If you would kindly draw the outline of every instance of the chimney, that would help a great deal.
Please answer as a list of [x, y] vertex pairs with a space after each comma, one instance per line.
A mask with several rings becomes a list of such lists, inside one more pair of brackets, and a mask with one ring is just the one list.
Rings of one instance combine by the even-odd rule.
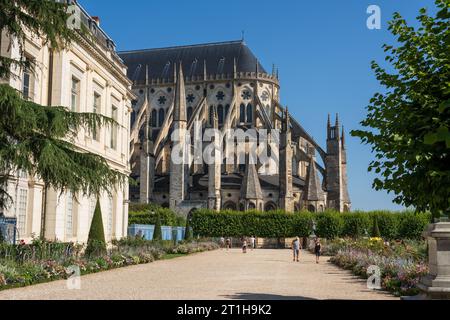
[[95, 22], [99, 28], [100, 26], [100, 17], [96, 16], [93, 16], [91, 17], [94, 22], [95, 20]]

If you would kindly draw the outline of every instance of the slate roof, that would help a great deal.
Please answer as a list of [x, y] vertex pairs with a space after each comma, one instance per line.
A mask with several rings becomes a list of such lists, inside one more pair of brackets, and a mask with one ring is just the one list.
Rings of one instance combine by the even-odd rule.
[[[199, 77], [203, 76], [204, 70], [204, 61], [206, 61], [207, 74], [227, 74], [232, 75], [234, 72], [234, 59], [236, 59], [237, 68], [237, 72], [256, 72], [256, 67], [257, 59], [242, 39], [237, 41], [233, 41], [212, 43], [172, 47], [119, 52], [118, 54], [128, 67], [128, 77], [136, 83], [145, 83], [145, 66], [149, 67], [149, 79], [172, 79], [174, 72], [173, 65], [182, 61], [184, 77]], [[258, 70], [262, 73], [267, 73], [263, 67], [258, 61]]]

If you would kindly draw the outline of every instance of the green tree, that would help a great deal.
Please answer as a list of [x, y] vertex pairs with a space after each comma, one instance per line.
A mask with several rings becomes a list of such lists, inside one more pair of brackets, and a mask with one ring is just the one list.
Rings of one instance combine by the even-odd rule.
[[376, 190], [384, 189], [395, 194], [395, 202], [424, 211], [430, 210], [436, 218], [442, 214], [448, 214], [450, 210], [450, 132], [450, 25], [449, 0], [436, 0], [437, 12], [434, 17], [428, 15], [426, 9], [421, 9], [418, 17], [419, 27], [410, 27], [398, 12], [389, 23], [389, 29], [399, 43], [398, 47], [384, 44], [383, 49], [387, 52], [386, 61], [392, 64], [393, 71], [389, 72], [377, 63], [372, 61], [372, 67], [378, 80], [386, 89], [383, 93], [375, 93], [368, 108], [368, 115], [361, 123], [367, 130], [352, 130], [352, 135], [360, 138], [363, 142], [371, 145], [376, 159], [369, 165], [369, 171], [374, 171], [381, 176], [375, 180], [373, 185]]
[[162, 239], [161, 221], [159, 214], [157, 214], [156, 221], [154, 229], [153, 238], [153, 240], [157, 241], [161, 241]]
[[86, 255], [100, 255], [106, 253], [106, 244], [102, 216], [101, 207], [98, 199], [92, 220], [88, 237], [87, 247], [86, 251]]
[[[95, 154], [78, 149], [74, 144], [78, 132], [83, 128], [91, 132], [102, 126], [115, 123], [112, 119], [97, 114], [69, 112], [67, 108], [58, 106], [43, 106], [23, 99], [18, 91], [6, 84], [0, 84], [0, 210], [12, 200], [5, 187], [5, 183], [13, 172], [20, 170], [42, 179], [46, 186], [62, 190], [69, 190], [75, 194], [80, 193], [84, 195], [99, 194], [103, 191], [111, 192], [112, 188], [127, 181], [127, 177], [117, 171], [110, 169], [105, 159]], [[14, 68], [27, 68], [33, 72], [34, 66], [32, 60], [27, 60], [23, 50], [26, 37], [25, 29], [43, 39], [45, 44], [55, 51], [61, 50], [82, 37], [87, 41], [92, 41], [91, 36], [84, 30], [73, 30], [67, 26], [68, 17], [67, 4], [49, 0], [0, 0], [0, 30], [10, 38], [18, 40], [19, 58], [0, 57], [0, 78], [18, 77], [10, 71]]]

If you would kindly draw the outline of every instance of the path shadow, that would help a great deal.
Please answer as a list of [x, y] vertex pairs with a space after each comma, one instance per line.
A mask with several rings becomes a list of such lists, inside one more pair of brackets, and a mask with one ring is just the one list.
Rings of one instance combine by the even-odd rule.
[[286, 296], [273, 294], [251, 293], [235, 293], [237, 294], [229, 295], [223, 295], [222, 297], [227, 299], [238, 300], [318, 300], [313, 298], [300, 296]]

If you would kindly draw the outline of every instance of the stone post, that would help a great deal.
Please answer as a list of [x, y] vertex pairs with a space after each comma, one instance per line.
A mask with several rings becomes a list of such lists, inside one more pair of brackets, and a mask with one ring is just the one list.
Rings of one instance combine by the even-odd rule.
[[424, 299], [450, 299], [450, 221], [445, 222], [440, 222], [429, 225], [427, 230], [424, 233], [424, 237], [426, 237], [428, 242], [429, 258], [429, 274], [422, 279], [421, 280], [418, 286], [423, 292]]

